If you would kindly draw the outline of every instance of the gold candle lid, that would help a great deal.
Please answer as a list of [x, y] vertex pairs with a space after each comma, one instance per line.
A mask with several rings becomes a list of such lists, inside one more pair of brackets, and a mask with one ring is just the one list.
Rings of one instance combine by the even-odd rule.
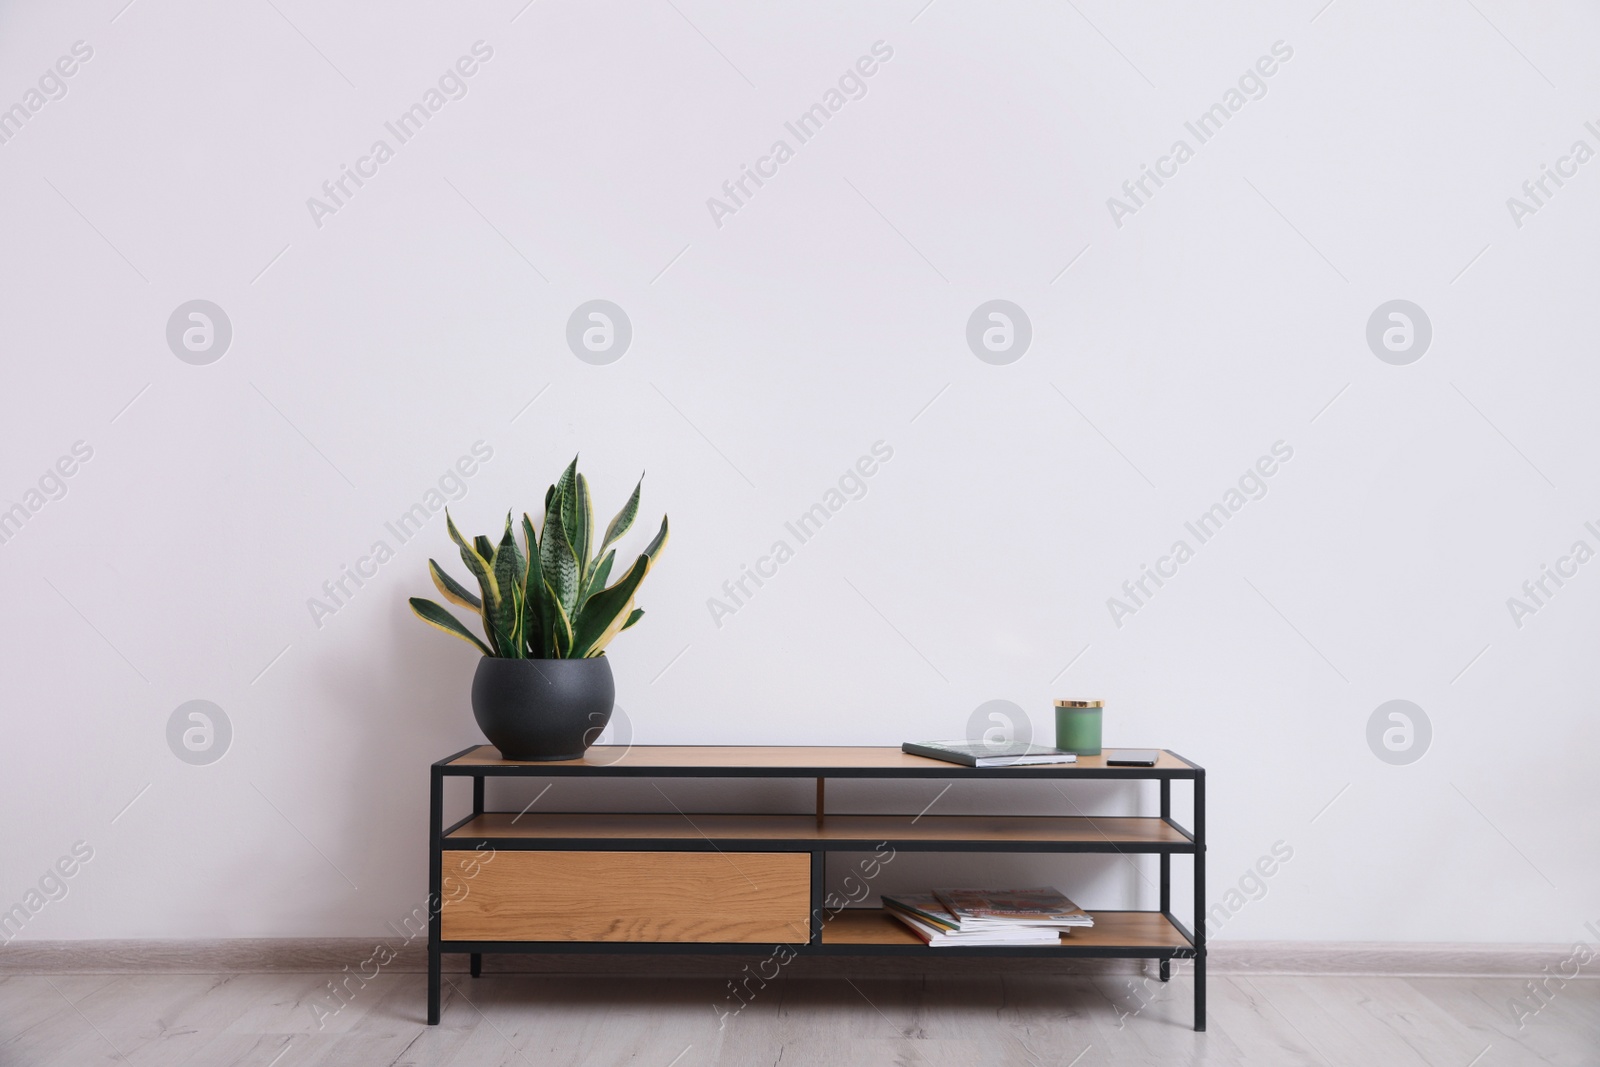
[[1065, 708], [1102, 708], [1104, 702], [1101, 700], [1061, 700], [1059, 699], [1054, 701], [1054, 706]]

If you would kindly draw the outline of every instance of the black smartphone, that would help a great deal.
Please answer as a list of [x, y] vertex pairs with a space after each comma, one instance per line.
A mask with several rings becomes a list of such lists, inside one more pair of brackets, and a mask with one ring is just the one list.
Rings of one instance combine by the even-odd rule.
[[1109, 766], [1154, 766], [1158, 760], [1160, 754], [1158, 750], [1107, 750], [1105, 762]]

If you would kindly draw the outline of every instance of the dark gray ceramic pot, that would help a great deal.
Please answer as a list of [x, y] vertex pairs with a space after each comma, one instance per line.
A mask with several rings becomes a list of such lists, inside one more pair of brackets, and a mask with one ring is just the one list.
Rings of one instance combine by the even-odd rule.
[[547, 761], [577, 759], [599, 737], [610, 719], [614, 703], [614, 680], [608, 660], [603, 656], [586, 659], [523, 659], [481, 658], [472, 687], [472, 708], [479, 727], [506, 760]]

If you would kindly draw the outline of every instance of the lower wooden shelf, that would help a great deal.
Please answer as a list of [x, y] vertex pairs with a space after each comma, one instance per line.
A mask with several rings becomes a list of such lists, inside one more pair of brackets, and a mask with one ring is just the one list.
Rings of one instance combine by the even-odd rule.
[[[1063, 949], [1117, 949], [1184, 950], [1193, 948], [1190, 942], [1161, 912], [1139, 911], [1096, 911], [1094, 926], [1065, 933], [1060, 941]], [[950, 950], [943, 948], [930, 948], [906, 926], [882, 909], [847, 909], [835, 914], [822, 928], [822, 946], [908, 945], [923, 948], [935, 955]], [[1052, 952], [1051, 946], [1040, 946], [1040, 952]]]

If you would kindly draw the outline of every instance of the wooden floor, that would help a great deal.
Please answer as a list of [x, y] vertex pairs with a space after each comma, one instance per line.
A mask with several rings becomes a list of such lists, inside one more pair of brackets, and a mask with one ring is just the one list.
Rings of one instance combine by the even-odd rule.
[[328, 975], [281, 974], [17, 975], [0, 979], [0, 1064], [11, 1067], [117, 1064], [241, 1067], [600, 1065], [667, 1067], [781, 1065], [1031, 1065], [1035, 1067], [1202, 1064], [1482, 1067], [1600, 1064], [1600, 980], [1571, 982], [1519, 1030], [1507, 1002], [1525, 991], [1517, 979], [1234, 977], [1212, 978], [1210, 1032], [1190, 1032], [1190, 982], [1183, 976], [1164, 986], [1132, 977], [936, 977], [781, 979], [756, 994], [742, 1012], [719, 1019], [717, 1009], [729, 1009], [721, 979], [447, 975], [442, 1026], [423, 1026], [424, 975], [380, 974], [320, 1028], [314, 1010]]

